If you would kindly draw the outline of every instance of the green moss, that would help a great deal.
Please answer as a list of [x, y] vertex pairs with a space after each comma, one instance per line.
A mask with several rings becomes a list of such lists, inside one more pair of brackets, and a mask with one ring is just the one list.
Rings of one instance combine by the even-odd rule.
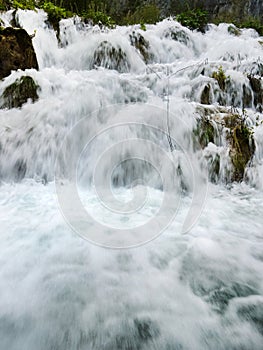
[[12, 84], [7, 87], [4, 91], [2, 97], [4, 102], [3, 105], [4, 108], [16, 108], [20, 107], [30, 99], [34, 102], [38, 99], [38, 95], [37, 92], [38, 86], [31, 77], [27, 76], [24, 76], [19, 79], [18, 79]]
[[16, 9], [29, 10], [35, 10], [36, 4], [35, 6], [35, 1], [33, 0], [22, 0], [16, 1], [18, 0], [13, 0], [12, 3], [12, 7]]
[[221, 65], [216, 72], [215, 70], [212, 74], [212, 78], [213, 78], [217, 81], [220, 88], [220, 89], [224, 91], [226, 86], [226, 82], [228, 78], [229, 80], [229, 76], [226, 76], [224, 71]]
[[239, 28], [238, 28], [234, 25], [229, 25], [228, 29], [228, 33], [229, 33], [235, 36], [240, 36], [241, 34], [241, 32]]
[[210, 142], [214, 143], [214, 139], [215, 131], [214, 127], [212, 123], [209, 119], [205, 118], [203, 118], [198, 121], [196, 129], [195, 128], [194, 133], [195, 137], [196, 135], [197, 141], [202, 148], [205, 148], [208, 144]]

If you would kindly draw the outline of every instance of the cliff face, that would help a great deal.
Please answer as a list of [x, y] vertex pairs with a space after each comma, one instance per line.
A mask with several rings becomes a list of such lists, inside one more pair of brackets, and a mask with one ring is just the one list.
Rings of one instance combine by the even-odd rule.
[[239, 19], [251, 16], [262, 20], [263, 8], [263, 0], [207, 0], [203, 2], [205, 7], [212, 16], [221, 16], [223, 17], [234, 16]]
[[176, 12], [183, 11], [190, 7], [191, 8], [198, 7], [205, 8], [209, 13], [212, 18], [218, 17], [224, 19], [236, 18], [241, 20], [248, 17], [254, 17], [262, 21], [263, 21], [263, 0], [194, 0], [190, 1], [186, 0], [170, 0], [166, 1], [162, 0], [158, 0], [158, 5], [162, 10], [163, 14], [167, 16]]

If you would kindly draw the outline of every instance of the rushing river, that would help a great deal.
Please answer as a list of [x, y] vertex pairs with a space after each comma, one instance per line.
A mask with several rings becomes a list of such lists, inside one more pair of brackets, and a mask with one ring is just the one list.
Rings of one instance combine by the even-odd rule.
[[[30, 35], [36, 32], [33, 41], [40, 69], [25, 71], [39, 86], [39, 100], [34, 103], [28, 102], [19, 109], [0, 109], [0, 210], [0, 350], [200, 350], [209, 349], [261, 350], [263, 342], [263, 191], [263, 115], [253, 101], [244, 113], [243, 98], [244, 87], [253, 95], [246, 74], [263, 75], [263, 54], [262, 39], [252, 30], [244, 30], [237, 36], [228, 31], [228, 24], [210, 25], [205, 34], [190, 31], [172, 20], [166, 20], [143, 31], [137, 26], [108, 30], [83, 24], [76, 18], [61, 21], [59, 43], [54, 31], [47, 25], [45, 12], [18, 11], [16, 20]], [[218, 130], [216, 144], [210, 143], [203, 149], [195, 144], [193, 131], [199, 118], [201, 92], [209, 82], [211, 88], [209, 109], [217, 109], [220, 118], [219, 103], [246, 115], [248, 125], [252, 128], [256, 147], [255, 154], [245, 171], [245, 181], [240, 183], [229, 182], [231, 163], [224, 129]], [[228, 93], [221, 94], [211, 74], [221, 66], [231, 82]], [[213, 182], [205, 162], [220, 154], [220, 170]], [[0, 96], [6, 87], [26, 73], [17, 70], [0, 83]], [[13, 15], [9, 12], [0, 15], [5, 26], [9, 25]]]

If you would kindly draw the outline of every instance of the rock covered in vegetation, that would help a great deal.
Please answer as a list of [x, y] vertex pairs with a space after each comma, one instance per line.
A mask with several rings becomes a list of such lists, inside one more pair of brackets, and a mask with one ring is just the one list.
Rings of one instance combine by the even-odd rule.
[[12, 84], [7, 87], [4, 91], [2, 96], [3, 102], [2, 107], [7, 108], [18, 108], [20, 107], [30, 99], [34, 102], [38, 99], [38, 95], [37, 92], [38, 86], [31, 77], [27, 76], [24, 76], [19, 79], [18, 79]]
[[130, 39], [131, 45], [135, 47], [138, 50], [146, 64], [150, 63], [153, 59], [153, 54], [150, 50], [150, 45], [148, 41], [139, 33], [136, 33], [134, 30], [132, 34], [130, 34]]
[[[225, 155], [229, 158], [232, 170], [226, 169], [225, 176], [221, 180], [228, 182], [233, 181], [241, 182], [244, 178], [246, 166], [252, 161], [255, 151], [255, 144], [252, 129], [246, 125], [245, 117], [237, 112], [232, 112], [223, 107], [215, 108], [211, 106], [207, 107], [200, 105], [198, 105], [197, 112], [201, 118], [197, 120], [197, 125], [194, 131], [195, 140], [197, 149], [200, 146], [204, 151], [210, 142], [215, 145], [215, 151], [217, 147], [222, 147], [226, 142], [228, 145], [229, 151], [226, 150]], [[217, 154], [210, 158], [206, 153], [206, 157], [208, 161], [210, 180], [215, 181], [219, 178], [219, 173], [221, 164], [220, 159], [220, 154]]]
[[92, 67], [95, 68], [96, 66], [103, 67], [109, 69], [116, 70], [121, 73], [125, 73], [129, 71], [130, 69], [130, 64], [128, 61], [126, 53], [119, 46], [115, 47], [110, 43], [107, 41], [102, 41], [94, 53], [92, 63]]
[[190, 37], [189, 36], [186, 32], [186, 31], [181, 28], [177, 27], [172, 27], [166, 30], [165, 29], [164, 36], [165, 38], [169, 38], [175, 41], [177, 41], [187, 46], [188, 45], [190, 41]]
[[32, 43], [31, 39], [27, 32], [23, 29], [19, 29], [8, 27], [9, 28], [0, 29], [0, 79], [2, 79], [10, 74], [12, 70], [22, 69], [23, 70], [33, 68], [38, 69], [38, 65], [36, 55]]
[[238, 114], [230, 114], [224, 117], [225, 125], [229, 130], [227, 138], [230, 146], [230, 151], [229, 155], [233, 166], [232, 181], [242, 181], [244, 177], [245, 169], [247, 165], [252, 158], [254, 154], [255, 150], [255, 144], [252, 132], [250, 128], [246, 125], [243, 118]]

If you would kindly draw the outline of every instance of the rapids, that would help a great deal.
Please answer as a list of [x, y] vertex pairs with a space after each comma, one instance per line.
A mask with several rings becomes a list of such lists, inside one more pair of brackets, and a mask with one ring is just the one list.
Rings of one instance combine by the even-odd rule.
[[[17, 10], [16, 22], [30, 34], [36, 33], [33, 42], [40, 70], [16, 71], [0, 82], [0, 97], [6, 87], [25, 74], [31, 76], [39, 86], [39, 100], [33, 104], [30, 100], [19, 109], [0, 109], [0, 204], [1, 208], [0, 249], [0, 350], [116, 350], [263, 349], [263, 131], [263, 115], [255, 100], [247, 75], [263, 76], [263, 41], [254, 30], [245, 29], [237, 36], [230, 32], [228, 24], [210, 25], [205, 34], [190, 31], [171, 19], [167, 19], [142, 31], [139, 26], [121, 27], [112, 30], [83, 24], [78, 17], [60, 21], [60, 39], [48, 24], [45, 12]], [[245, 182], [231, 183], [227, 177], [232, 167], [224, 128], [215, 127], [216, 144], [210, 142], [203, 150], [194, 137], [200, 114], [202, 92], [207, 84], [211, 85], [210, 104], [203, 107], [217, 111], [217, 118], [223, 117], [222, 107], [245, 114], [247, 125], [252, 129], [256, 147], [254, 157], [245, 170]], [[230, 82], [226, 92], [221, 91], [212, 75], [221, 65]], [[213, 159], [220, 154], [220, 170], [216, 181], [211, 181], [207, 159]], [[11, 11], [0, 15], [5, 27], [12, 21]], [[251, 97], [251, 105], [244, 105], [244, 88]]]

